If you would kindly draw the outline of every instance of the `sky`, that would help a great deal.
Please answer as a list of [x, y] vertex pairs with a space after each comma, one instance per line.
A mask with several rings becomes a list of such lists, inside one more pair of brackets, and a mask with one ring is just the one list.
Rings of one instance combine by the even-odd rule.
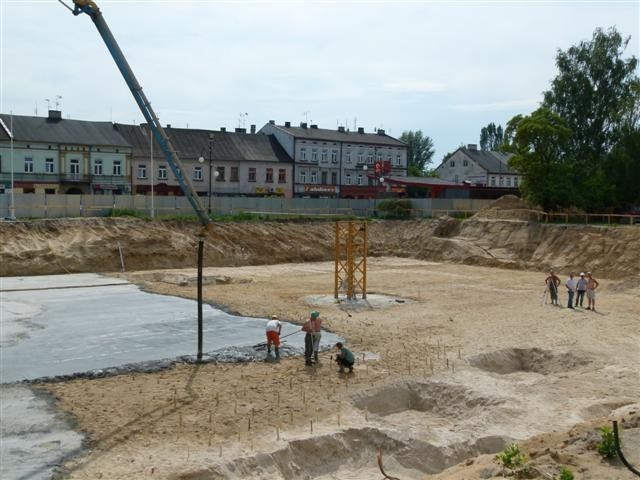
[[[591, 37], [595, 29], [614, 26], [625, 36], [632, 36], [625, 54], [639, 56], [640, 1], [454, 1], [266, 0], [239, 1], [96, 0], [106, 20], [162, 123], [178, 127], [214, 129], [265, 124], [268, 120], [315, 123], [321, 128], [362, 127], [369, 133], [380, 127], [396, 138], [405, 130], [420, 130], [433, 139], [435, 146], [434, 165], [438, 165], [444, 155], [462, 144], [478, 143], [481, 128], [491, 122], [504, 125], [513, 115], [535, 111], [556, 72], [555, 54]], [[61, 109], [64, 118], [140, 124], [144, 119], [89, 16], [75, 17], [56, 0], [0, 0], [0, 112], [45, 116], [48, 106]]]

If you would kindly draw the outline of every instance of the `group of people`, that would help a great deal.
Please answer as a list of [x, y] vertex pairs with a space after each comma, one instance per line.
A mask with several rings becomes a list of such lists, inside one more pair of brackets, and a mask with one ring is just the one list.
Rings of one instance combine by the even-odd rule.
[[[583, 307], [584, 298], [586, 294], [588, 304], [587, 310], [595, 311], [596, 290], [599, 286], [599, 282], [592, 276], [591, 272], [586, 273], [581, 272], [578, 279], [574, 278], [574, 274], [570, 272], [569, 277], [564, 283], [568, 296], [567, 308], [573, 309], [578, 306]], [[558, 293], [561, 283], [560, 278], [551, 270], [548, 276], [545, 280], [546, 287], [545, 294], [549, 292], [552, 304], [558, 305]]]
[[[305, 332], [305, 366], [312, 366], [319, 362], [319, 350], [322, 331], [322, 322], [319, 311], [312, 311], [309, 318], [302, 326], [301, 331]], [[271, 355], [271, 350], [273, 345], [276, 360], [280, 359], [280, 337], [282, 324], [276, 315], [272, 315], [270, 320], [266, 324], [267, 350], [268, 359]], [[355, 357], [353, 353], [342, 344], [342, 341], [335, 344], [336, 352], [336, 361], [340, 369], [340, 373], [344, 373], [346, 367], [351, 374], [355, 361]]]

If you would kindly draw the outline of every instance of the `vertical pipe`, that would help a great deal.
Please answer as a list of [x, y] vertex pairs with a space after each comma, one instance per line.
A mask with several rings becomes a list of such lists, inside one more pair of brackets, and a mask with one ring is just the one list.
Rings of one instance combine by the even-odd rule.
[[151, 127], [149, 124], [150, 149], [150, 173], [151, 195], [151, 218], [153, 219], [155, 215], [154, 202], [154, 169], [153, 146], [153, 137]]
[[367, 298], [367, 267], [368, 245], [368, 221], [363, 221], [363, 245], [363, 257], [362, 264], [363, 262], [362, 275], [362, 298], [365, 299]]
[[339, 294], [338, 295], [339, 286], [339, 263], [340, 241], [340, 222], [336, 220], [335, 225], [335, 236], [334, 259], [334, 298], [338, 300]]
[[11, 133], [10, 142], [10, 146], [11, 174], [11, 200], [10, 217], [13, 221], [16, 218], [15, 213], [15, 208], [14, 185], [14, 142], [13, 119], [12, 112], [10, 112], [10, 127]]
[[198, 243], [197, 268], [197, 298], [198, 318], [197, 347], [197, 360], [199, 363], [202, 359], [203, 335], [203, 303], [202, 280], [203, 258], [203, 253], [204, 241], [203, 237], [200, 237]]

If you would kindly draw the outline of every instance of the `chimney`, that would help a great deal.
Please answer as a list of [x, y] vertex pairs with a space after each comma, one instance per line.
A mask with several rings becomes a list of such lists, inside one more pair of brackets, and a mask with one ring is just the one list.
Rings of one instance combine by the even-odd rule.
[[316, 124], [311, 124], [310, 127], [312, 129], [318, 129], [318, 125]]
[[291, 122], [289, 121], [285, 121], [284, 127], [285, 126], [286, 128], [290, 128], [291, 126]]
[[359, 134], [363, 134], [365, 133], [364, 131], [364, 127], [358, 127], [358, 132]]
[[256, 132], [256, 126], [255, 124], [251, 124], [250, 127], [250, 132], [251, 134], [255, 134]]
[[385, 130], [381, 129], [378, 129], [377, 132], [378, 135], [380, 135], [384, 136], [385, 134]]
[[167, 124], [166, 127], [167, 129], [171, 128], [171, 124]]
[[467, 147], [468, 150], [477, 150], [477, 144], [468, 144]]
[[269, 124], [274, 125], [275, 125], [275, 120], [269, 120]]
[[338, 132], [345, 133], [345, 127], [343, 126], [338, 126]]
[[62, 120], [61, 110], [49, 110], [48, 113], [48, 121], [57, 122], [61, 120]]
[[300, 125], [301, 128], [306, 129], [307, 127], [307, 123], [305, 122], [301, 122]]
[[226, 127], [220, 127], [220, 132], [226, 132]]
[[237, 127], [236, 129], [235, 127], [235, 132], [238, 133], [246, 133], [246, 129], [244, 128]]

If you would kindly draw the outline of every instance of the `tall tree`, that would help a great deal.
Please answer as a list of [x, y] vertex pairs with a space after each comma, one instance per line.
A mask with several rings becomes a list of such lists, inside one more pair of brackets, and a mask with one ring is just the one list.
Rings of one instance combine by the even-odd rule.
[[637, 126], [640, 95], [639, 80], [636, 71], [639, 61], [633, 56], [627, 59], [622, 58], [624, 51], [631, 37], [624, 39], [618, 31], [613, 27], [608, 30], [596, 29], [590, 41], [583, 41], [565, 51], [559, 50], [556, 57], [556, 64], [559, 72], [551, 83], [551, 89], [544, 93], [543, 105], [564, 118], [572, 133], [571, 141], [569, 146], [578, 162], [592, 165], [602, 160], [603, 156], [611, 150], [622, 127], [630, 123], [632, 128]]
[[571, 160], [566, 153], [572, 133], [562, 118], [545, 108], [540, 108], [529, 116], [512, 119], [508, 127], [515, 132], [508, 149], [516, 154], [509, 162], [514, 167], [524, 176], [520, 188], [525, 198], [547, 210], [571, 204], [574, 199], [571, 178]]
[[407, 144], [408, 176], [426, 176], [429, 165], [432, 163], [434, 153], [435, 153], [433, 141], [429, 136], [424, 136], [421, 130], [415, 131], [407, 131], [403, 132], [399, 139]]
[[480, 146], [481, 150], [486, 151], [495, 151], [499, 149], [502, 144], [503, 140], [503, 130], [501, 125], [496, 126], [492, 121], [491, 123], [481, 129], [480, 138]]

